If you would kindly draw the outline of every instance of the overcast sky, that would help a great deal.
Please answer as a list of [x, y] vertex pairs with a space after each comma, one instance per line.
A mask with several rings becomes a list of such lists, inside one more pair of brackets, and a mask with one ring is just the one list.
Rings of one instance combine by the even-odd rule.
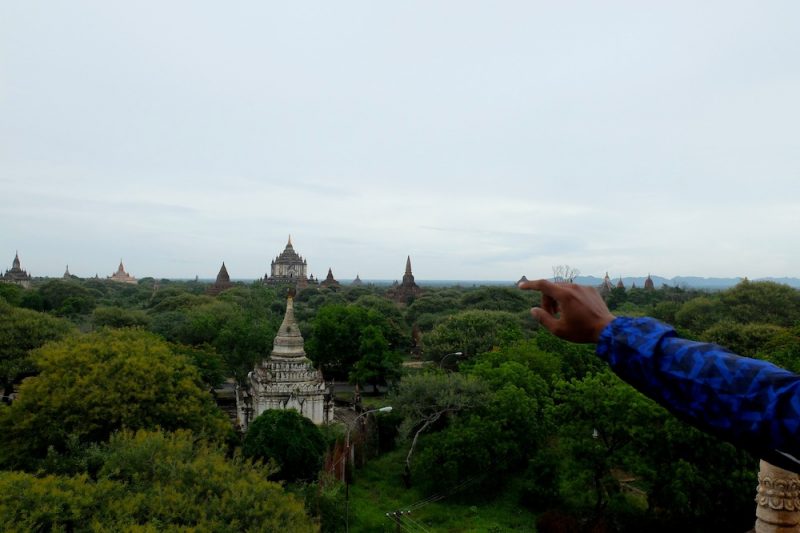
[[361, 2], [75, 1], [65, 2], [3, 2], [0, 18], [0, 269], [10, 268], [15, 249], [32, 275], [61, 275], [67, 262], [77, 276], [109, 275], [122, 257], [129, 272], [138, 277], [214, 277], [223, 259], [234, 279], [263, 276], [291, 233], [296, 250], [307, 258], [310, 272], [323, 277], [330, 266], [339, 280], [400, 278], [409, 253], [418, 279], [512, 279], [549, 275], [553, 264], [571, 264], [587, 275], [799, 276], [800, 268], [800, 2], [611, 2], [365, 1]]

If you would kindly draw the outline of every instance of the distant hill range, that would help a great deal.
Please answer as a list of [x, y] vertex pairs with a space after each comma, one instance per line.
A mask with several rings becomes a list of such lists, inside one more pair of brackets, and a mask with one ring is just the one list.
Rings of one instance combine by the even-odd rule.
[[[741, 282], [744, 278], [740, 277], [730, 278], [709, 278], [693, 276], [679, 276], [671, 278], [666, 278], [652, 275], [652, 279], [657, 289], [663, 285], [712, 290], [721, 290], [729, 288]], [[423, 287], [440, 287], [457, 286], [466, 287], [489, 286], [503, 286], [514, 285], [517, 280], [511, 282], [495, 280], [432, 280], [416, 279], [417, 283]], [[777, 278], [769, 277], [765, 278], [751, 279], [751, 281], [772, 281], [800, 289], [800, 278], [788, 277]], [[578, 276], [574, 282], [583, 285], [599, 286], [602, 282], [602, 278], [591, 276]], [[646, 277], [622, 277], [625, 288], [630, 288], [634, 282], [638, 288], [643, 288]], [[381, 286], [390, 284], [394, 281], [382, 279], [370, 280], [365, 279], [364, 282]], [[619, 278], [612, 278], [613, 285], [616, 286]]]
[[[651, 276], [656, 288], [665, 285], [701, 289], [720, 290], [729, 288], [741, 282], [744, 278], [739, 277], [731, 278], [709, 278], [693, 276], [679, 276], [671, 278], [666, 278], [658, 276]], [[776, 278], [772, 277], [752, 279], [750, 281], [770, 281], [791, 286], [795, 288], [800, 288], [800, 278], [788, 277]], [[579, 284], [599, 286], [602, 282], [602, 278], [591, 276], [580, 276], [574, 281]], [[645, 277], [623, 277], [623, 282], [626, 288], [630, 288], [633, 282], [640, 288], [644, 286]], [[613, 283], [615, 286], [619, 278], [612, 278]]]

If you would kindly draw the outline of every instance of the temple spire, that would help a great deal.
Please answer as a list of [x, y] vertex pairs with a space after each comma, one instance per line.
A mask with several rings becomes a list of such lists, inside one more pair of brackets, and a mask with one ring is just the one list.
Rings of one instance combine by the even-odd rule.
[[299, 327], [296, 322], [293, 306], [293, 294], [291, 291], [287, 297], [285, 316], [274, 340], [273, 346], [272, 357], [287, 358], [301, 358], [305, 359], [304, 342]]
[[407, 255], [407, 260], [405, 270], [405, 274], [408, 275], [412, 274], [410, 258], [410, 254], [408, 257]]

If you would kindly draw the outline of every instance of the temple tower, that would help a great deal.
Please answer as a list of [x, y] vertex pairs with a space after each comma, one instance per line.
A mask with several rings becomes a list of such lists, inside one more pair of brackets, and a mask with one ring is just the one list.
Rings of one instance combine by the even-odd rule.
[[283, 252], [272, 261], [269, 275], [264, 275], [264, 282], [271, 285], [288, 284], [296, 284], [301, 287], [305, 287], [308, 281], [307, 276], [307, 261], [294, 250], [291, 239], [291, 235], [289, 235], [287, 244]]
[[404, 303], [408, 303], [421, 293], [421, 289], [415, 282], [411, 267], [410, 256], [407, 256], [407, 260], [403, 277], [401, 283], [392, 286], [387, 293], [390, 297], [399, 302]]
[[18, 256], [18, 252], [15, 252], [15, 256], [12, 262], [12, 268], [5, 271], [4, 275], [0, 278], [0, 282], [13, 283], [21, 286], [24, 288], [30, 288], [31, 282], [31, 278], [30, 274], [21, 268], [21, 264]]
[[261, 361], [248, 376], [246, 387], [237, 387], [236, 395], [237, 407], [237, 417], [242, 430], [246, 430], [252, 421], [267, 409], [294, 409], [317, 424], [328, 423], [333, 417], [333, 404], [321, 372], [313, 367], [304, 350], [304, 341], [294, 316], [293, 307], [293, 292], [290, 290], [284, 319], [274, 340], [272, 352], [269, 357]]
[[325, 281], [324, 279], [320, 284], [320, 287], [327, 288], [337, 288], [341, 285], [339, 283], [333, 276], [331, 268], [329, 268]]
[[123, 263], [121, 258], [119, 266], [117, 271], [107, 278], [108, 280], [116, 282], [132, 284], [136, 284], [137, 282], [136, 278], [125, 271]]
[[649, 273], [644, 283], [644, 289], [647, 290], [653, 290], [655, 289], [653, 280], [652, 279], [650, 275]]
[[612, 292], [613, 286], [610, 278], [607, 271], [602, 283], [598, 288], [598, 292], [604, 297], [606, 297]]
[[216, 295], [234, 286], [231, 281], [227, 270], [224, 261], [223, 262], [214, 284], [209, 287], [206, 292], [210, 295]]

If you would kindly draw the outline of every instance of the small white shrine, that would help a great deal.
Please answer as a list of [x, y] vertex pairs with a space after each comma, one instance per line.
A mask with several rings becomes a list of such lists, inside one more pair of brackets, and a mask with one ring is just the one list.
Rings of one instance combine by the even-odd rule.
[[274, 340], [273, 349], [269, 357], [262, 360], [248, 376], [248, 381], [245, 387], [236, 387], [237, 418], [243, 432], [255, 418], [268, 409], [294, 409], [317, 424], [329, 423], [333, 416], [333, 403], [332, 396], [328, 391], [321, 372], [313, 367], [304, 350], [304, 341], [294, 317], [293, 304], [293, 294], [289, 294], [284, 319]]

